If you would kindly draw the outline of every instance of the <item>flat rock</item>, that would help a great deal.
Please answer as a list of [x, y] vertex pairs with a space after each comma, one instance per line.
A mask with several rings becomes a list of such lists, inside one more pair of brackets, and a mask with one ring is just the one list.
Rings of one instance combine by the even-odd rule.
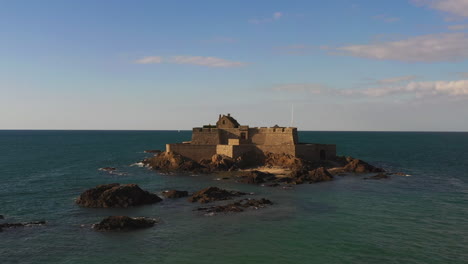
[[125, 184], [121, 185], [117, 183], [110, 184], [99, 185], [82, 193], [76, 201], [77, 204], [83, 207], [101, 208], [114, 207], [119, 207], [124, 208], [134, 206], [149, 204], [154, 204], [163, 200], [155, 194], [142, 190], [137, 184]]
[[101, 221], [100, 223], [93, 225], [93, 228], [98, 231], [128, 231], [145, 228], [149, 228], [154, 226], [158, 222], [156, 219], [141, 217], [134, 218], [126, 216], [109, 216]]
[[204, 189], [203, 189], [193, 194], [188, 200], [189, 202], [193, 202], [206, 203], [215, 201], [226, 200], [239, 196], [247, 194], [246, 193], [235, 191], [230, 191], [218, 188], [219, 187], [209, 187]]
[[171, 190], [167, 190], [163, 192], [163, 196], [166, 198], [180, 198], [189, 196], [187, 191]]
[[243, 209], [252, 208], [257, 209], [265, 207], [266, 205], [270, 205], [274, 204], [269, 200], [264, 198], [258, 200], [254, 199], [246, 199], [240, 200], [230, 204], [225, 205], [221, 205], [209, 207], [201, 207], [196, 209], [199, 211], [203, 211], [209, 213], [220, 213], [237, 212], [241, 212], [245, 210]]

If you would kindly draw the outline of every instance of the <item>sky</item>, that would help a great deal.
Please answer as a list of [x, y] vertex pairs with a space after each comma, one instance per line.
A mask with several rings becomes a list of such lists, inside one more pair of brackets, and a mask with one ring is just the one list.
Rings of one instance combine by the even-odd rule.
[[468, 131], [468, 0], [403, 0], [381, 1], [370, 0], [284, 1], [203, 1], [136, 1], [0, 0], [0, 129], [94, 129], [159, 130], [187, 129], [216, 122], [219, 114], [231, 113], [241, 124], [253, 126], [297, 126], [299, 130], [376, 131]]

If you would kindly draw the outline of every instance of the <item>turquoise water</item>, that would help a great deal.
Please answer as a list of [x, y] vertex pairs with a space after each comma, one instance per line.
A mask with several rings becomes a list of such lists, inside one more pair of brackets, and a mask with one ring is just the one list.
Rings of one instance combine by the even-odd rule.
[[[215, 175], [164, 175], [129, 165], [148, 156], [143, 149], [163, 149], [165, 143], [189, 140], [191, 132], [157, 131], [0, 131], [0, 212], [10, 222], [47, 220], [46, 226], [4, 230], [0, 235], [0, 263], [258, 263], [468, 263], [468, 133], [386, 133], [356, 132], [301, 132], [300, 137], [303, 142], [337, 143], [339, 154], [355, 156], [391, 170], [409, 173], [411, 177], [393, 176], [390, 180], [372, 181], [361, 180], [363, 176], [338, 177], [332, 182], [298, 186], [293, 190], [262, 187], [215, 180]], [[266, 209], [228, 215], [206, 216], [193, 211], [196, 206], [183, 199], [129, 209], [88, 209], [75, 206], [74, 199], [84, 190], [99, 184], [112, 183], [136, 183], [146, 190], [157, 192], [167, 189], [179, 189], [193, 191], [212, 185], [255, 193], [254, 197], [270, 198], [276, 204]], [[109, 215], [160, 217], [163, 223], [150, 229], [125, 233], [99, 233], [90, 229], [90, 225]], [[116, 167], [127, 175], [112, 175], [96, 170], [106, 166]]]

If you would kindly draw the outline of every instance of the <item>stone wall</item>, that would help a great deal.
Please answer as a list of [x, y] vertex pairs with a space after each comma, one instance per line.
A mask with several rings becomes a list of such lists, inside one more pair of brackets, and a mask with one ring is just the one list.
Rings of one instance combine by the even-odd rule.
[[216, 128], [193, 128], [192, 133], [192, 139], [191, 144], [198, 145], [215, 145], [220, 144], [220, 130]]
[[295, 145], [295, 155], [299, 158], [300, 158], [311, 161], [315, 161], [327, 159], [332, 159], [336, 157], [336, 145], [324, 144], [299, 144]]
[[285, 128], [281, 127], [279, 128], [250, 128], [249, 131], [250, 140], [252, 144], [263, 145], [281, 145], [288, 144], [292, 145], [297, 143], [297, 128]]
[[215, 145], [203, 145], [183, 144], [167, 144], [166, 147], [166, 151], [169, 152], [173, 152], [191, 160], [198, 162], [202, 159], [211, 159], [211, 158], [216, 152], [217, 146]]

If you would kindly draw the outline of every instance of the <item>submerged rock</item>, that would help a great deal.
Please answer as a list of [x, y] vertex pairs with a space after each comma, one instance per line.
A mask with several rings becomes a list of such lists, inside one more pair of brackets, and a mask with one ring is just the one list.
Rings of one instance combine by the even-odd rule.
[[3, 228], [10, 228], [25, 227], [41, 225], [45, 225], [46, 223], [46, 221], [36, 221], [34, 222], [15, 223], [6, 223], [0, 224], [0, 232], [3, 231]]
[[210, 202], [223, 200], [227, 200], [237, 196], [246, 195], [246, 193], [235, 191], [230, 191], [218, 188], [219, 187], [208, 187], [193, 194], [188, 200], [190, 202], [208, 203]]
[[145, 150], [144, 153], [149, 153], [158, 154], [162, 152], [161, 150]]
[[263, 198], [259, 200], [253, 199], [246, 199], [240, 200], [230, 204], [225, 205], [221, 205], [209, 207], [201, 207], [196, 210], [201, 211], [203, 211], [209, 213], [219, 213], [236, 212], [240, 212], [244, 211], [244, 209], [248, 208], [252, 208], [256, 209], [265, 207], [267, 205], [271, 205], [273, 204], [270, 200]]
[[166, 198], [179, 198], [186, 197], [188, 196], [188, 192], [186, 191], [171, 190], [167, 190], [163, 192], [163, 196]]
[[77, 204], [84, 207], [102, 208], [111, 207], [128, 207], [156, 203], [163, 200], [155, 194], [142, 190], [137, 184], [125, 184], [121, 185], [117, 183], [109, 184], [99, 185], [82, 193], [76, 201]]
[[134, 218], [126, 216], [109, 216], [101, 221], [100, 223], [93, 225], [93, 228], [98, 231], [127, 231], [144, 228], [148, 228], [154, 226], [158, 222], [156, 219], [141, 217]]
[[111, 172], [116, 171], [116, 168], [112, 167], [105, 167], [97, 169], [101, 171]]
[[369, 177], [364, 178], [365, 180], [372, 179], [376, 180], [383, 179], [387, 179], [391, 177], [388, 174], [384, 173], [379, 173], [379, 174]]
[[4, 219], [4, 216], [2, 215], [0, 215], [0, 220]]

